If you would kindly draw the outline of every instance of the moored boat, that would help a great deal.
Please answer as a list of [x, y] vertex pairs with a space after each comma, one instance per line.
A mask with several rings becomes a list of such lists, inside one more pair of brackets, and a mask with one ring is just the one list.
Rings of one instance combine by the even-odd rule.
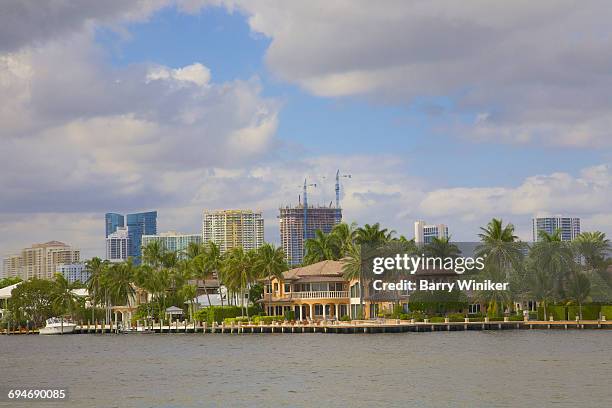
[[62, 323], [62, 320], [56, 317], [46, 319], [46, 327], [39, 329], [39, 334], [44, 335], [67, 334], [73, 333], [76, 327], [76, 324], [65, 320]]

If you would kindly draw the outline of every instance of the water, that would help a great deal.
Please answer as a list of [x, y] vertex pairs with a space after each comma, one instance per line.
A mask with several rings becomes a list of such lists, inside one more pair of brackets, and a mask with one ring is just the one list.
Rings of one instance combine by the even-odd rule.
[[454, 332], [346, 335], [324, 334], [213, 335], [207, 334], [27, 336], [0, 336], [1, 378], [3, 388], [63, 386], [69, 389], [69, 400], [62, 403], [16, 403], [0, 402], [0, 406], [135, 407], [273, 407], [280, 406], [303, 407], [525, 407], [612, 407], [612, 331], [533, 331]]

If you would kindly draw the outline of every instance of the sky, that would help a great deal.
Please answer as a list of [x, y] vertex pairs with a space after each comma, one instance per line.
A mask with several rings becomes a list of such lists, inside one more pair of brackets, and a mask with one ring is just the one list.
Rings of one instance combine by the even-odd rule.
[[305, 177], [318, 187], [309, 189], [309, 202], [328, 205], [334, 198], [334, 176], [337, 169], [353, 177], [342, 179], [342, 204], [345, 222], [378, 223], [412, 239], [414, 220], [448, 224], [453, 241], [476, 241], [479, 228], [495, 217], [514, 224], [521, 239], [531, 239], [531, 218], [536, 215], [580, 216], [583, 230], [600, 230], [612, 236], [612, 33], [612, 4], [606, 1], [518, 1], [493, 3], [486, 1], [310, 1], [306, 2], [219, 0], [60, 1], [8, 0], [0, 8], [0, 252], [6, 255], [38, 241], [60, 240], [82, 249], [82, 257], [104, 256], [104, 213], [158, 210], [158, 231], [200, 232], [203, 209], [248, 208], [264, 211], [266, 240], [278, 243], [278, 207], [297, 203]]

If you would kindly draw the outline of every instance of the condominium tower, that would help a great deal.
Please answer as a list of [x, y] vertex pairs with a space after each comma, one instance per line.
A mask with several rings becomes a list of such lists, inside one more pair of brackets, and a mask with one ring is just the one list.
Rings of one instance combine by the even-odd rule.
[[202, 240], [204, 243], [213, 242], [219, 246], [222, 253], [236, 247], [241, 247], [246, 250], [256, 249], [262, 246], [264, 242], [264, 222], [261, 211], [243, 210], [220, 210], [210, 211], [206, 210], [203, 212], [202, 233]]
[[106, 259], [112, 262], [121, 262], [128, 259], [129, 257], [133, 257], [133, 249], [129, 227], [124, 227], [118, 226], [116, 230], [107, 236], [106, 241]]
[[125, 216], [115, 213], [109, 213], [105, 214], [105, 221], [106, 237], [108, 237], [122, 227], [128, 227], [130, 248], [128, 252], [130, 256], [134, 258], [135, 263], [140, 263], [142, 243], [142, 235], [153, 235], [157, 234], [157, 211], [150, 211], [148, 212], [136, 213], [128, 214]]
[[558, 229], [560, 229], [561, 240], [566, 241], [571, 241], [579, 235], [581, 231], [580, 222], [580, 218], [570, 217], [555, 216], [553, 217], [536, 217], [532, 219], [532, 233], [534, 242], [539, 240], [539, 231], [543, 231], [551, 235]]
[[39, 244], [33, 244], [31, 247], [22, 249], [19, 254], [11, 255], [4, 258], [3, 266], [4, 270], [3, 274], [7, 277], [17, 276], [24, 280], [33, 278], [46, 279], [52, 279], [59, 264], [70, 264], [79, 262], [80, 258], [80, 250], [71, 247], [63, 242], [55, 241], [48, 242]]
[[334, 226], [342, 221], [342, 212], [341, 208], [317, 206], [304, 206], [304, 203], [294, 207], [287, 206], [280, 209], [279, 223], [281, 242], [287, 261], [291, 265], [297, 265], [303, 263], [304, 253], [304, 243], [306, 239], [314, 238], [316, 230], [320, 230], [325, 233], [330, 233]]
[[428, 225], [425, 221], [416, 221], [414, 224], [414, 229], [415, 243], [422, 243], [426, 244], [432, 242], [434, 238], [440, 239], [449, 237], [448, 228], [445, 224]]
[[173, 231], [169, 231], [154, 235], [142, 235], [142, 246], [144, 247], [153, 242], [160, 242], [163, 248], [169, 251], [176, 252], [179, 256], [179, 258], [183, 257], [185, 251], [190, 243], [201, 244], [202, 242], [202, 234], [184, 234]]

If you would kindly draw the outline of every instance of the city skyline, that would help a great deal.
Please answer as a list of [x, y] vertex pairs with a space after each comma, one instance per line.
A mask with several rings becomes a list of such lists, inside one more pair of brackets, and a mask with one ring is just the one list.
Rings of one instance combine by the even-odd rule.
[[598, 3], [564, 5], [544, 1], [538, 9], [517, 3], [502, 4], [494, 10], [477, 1], [460, 7], [452, 2], [423, 3], [397, 2], [381, 8], [364, 1], [348, 12], [312, 2], [299, 6], [240, 1], [215, 5], [162, 1], [146, 7], [130, 2], [106, 3], [72, 13], [64, 3], [52, 3], [28, 10], [18, 10], [19, 26], [4, 13], [0, 18], [0, 188], [0, 254], [12, 254], [32, 243], [58, 240], [80, 246], [84, 258], [105, 253], [100, 216], [112, 208], [131, 213], [155, 207], [160, 213], [158, 229], [198, 233], [203, 208], [262, 208], [266, 240], [280, 244], [277, 208], [297, 202], [303, 178], [318, 186], [308, 193], [312, 204], [325, 206], [334, 200], [334, 177], [338, 168], [353, 177], [342, 180], [343, 220], [361, 224], [377, 222], [410, 238], [413, 221], [422, 219], [447, 225], [455, 241], [475, 241], [480, 228], [493, 216], [514, 224], [521, 240], [532, 239], [532, 217], [561, 214], [580, 218], [583, 231], [599, 230], [612, 236], [612, 140], [608, 124], [612, 107], [607, 94], [612, 77], [605, 63], [611, 55], [609, 22]]

